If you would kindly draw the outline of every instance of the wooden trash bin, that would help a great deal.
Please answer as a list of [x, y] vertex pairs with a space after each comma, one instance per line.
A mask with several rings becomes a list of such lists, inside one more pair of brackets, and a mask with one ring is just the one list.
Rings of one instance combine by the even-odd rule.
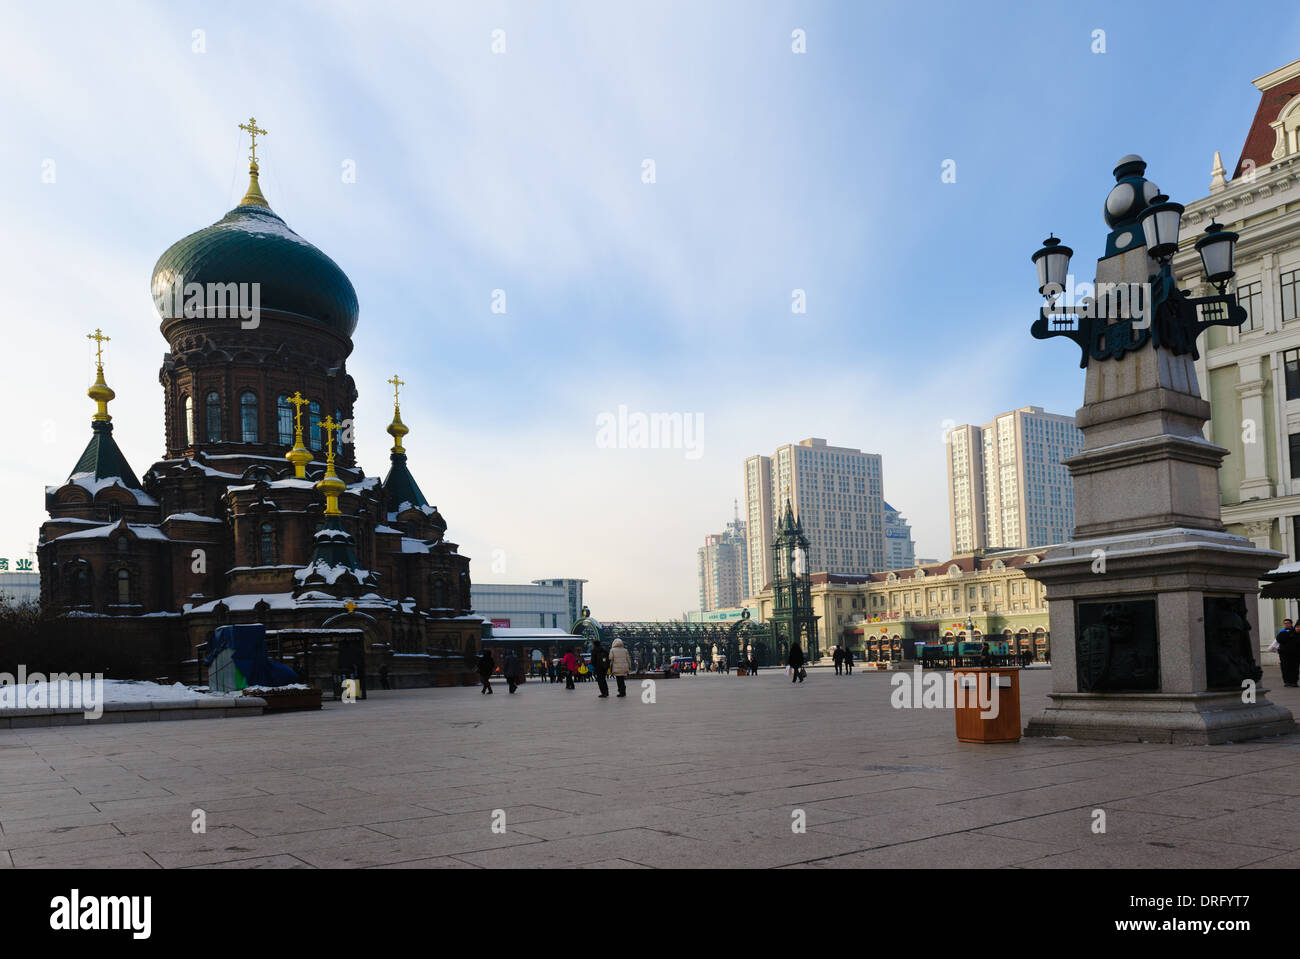
[[[1020, 667], [958, 667], [953, 671], [956, 736], [959, 741], [971, 743], [1017, 743], [1021, 737], [1019, 676]], [[996, 714], [985, 718], [984, 712]], [[980, 705], [981, 701], [988, 704], [986, 709]]]

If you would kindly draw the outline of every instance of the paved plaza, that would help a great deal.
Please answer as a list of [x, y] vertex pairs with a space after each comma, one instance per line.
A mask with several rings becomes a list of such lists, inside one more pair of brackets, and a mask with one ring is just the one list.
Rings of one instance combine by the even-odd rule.
[[[799, 687], [774, 670], [756, 678], [705, 675], [658, 682], [656, 703], [644, 704], [634, 683], [627, 699], [597, 700], [594, 683], [568, 693], [562, 686], [530, 682], [511, 697], [502, 684], [490, 698], [471, 688], [378, 691], [358, 704], [329, 703], [319, 712], [245, 718], [9, 730], [0, 736], [0, 865], [20, 867], [754, 867], [1291, 867], [1300, 866], [1300, 735], [1215, 747], [1039, 740], [984, 746], [957, 743], [951, 710], [892, 709], [888, 673], [813, 671]], [[1051, 682], [1048, 669], [1023, 674], [1022, 715], [1037, 711]], [[1270, 697], [1300, 713], [1300, 691], [1281, 688], [1275, 668], [1264, 673]], [[1093, 833], [1094, 810], [1104, 810], [1106, 832]], [[194, 833], [195, 810], [203, 810], [207, 832]], [[798, 809], [806, 820], [806, 832], [792, 830]]]

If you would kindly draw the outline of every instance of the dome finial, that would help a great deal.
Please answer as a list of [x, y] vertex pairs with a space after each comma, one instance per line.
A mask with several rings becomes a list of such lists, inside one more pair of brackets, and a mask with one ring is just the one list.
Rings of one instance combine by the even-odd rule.
[[305, 467], [312, 461], [312, 453], [304, 446], [303, 439], [301, 417], [302, 407], [311, 403], [308, 399], [303, 398], [296, 390], [294, 396], [286, 398], [286, 402], [294, 405], [295, 439], [293, 447], [285, 454], [285, 458], [293, 465], [295, 472], [295, 477], [300, 479], [305, 478]]
[[92, 334], [87, 334], [87, 338], [96, 341], [96, 359], [97, 375], [95, 383], [87, 390], [87, 396], [97, 403], [97, 411], [91, 419], [95, 422], [111, 422], [111, 416], [107, 411], [107, 403], [115, 398], [115, 393], [107, 384], [104, 378], [104, 373], [102, 361], [102, 343], [109, 341], [110, 337], [104, 336], [98, 327]]
[[340, 479], [335, 471], [334, 435], [336, 430], [340, 429], [342, 424], [335, 422], [331, 416], [327, 415], [320, 425], [327, 432], [327, 457], [325, 475], [314, 485], [324, 493], [326, 500], [325, 516], [330, 517], [342, 515], [338, 505], [338, 497], [346, 488], [346, 484]]
[[385, 431], [394, 437], [395, 443], [391, 450], [392, 453], [404, 454], [405, 452], [402, 441], [404, 436], [409, 433], [409, 428], [400, 420], [399, 387], [406, 384], [395, 373], [392, 378], [386, 381], [394, 386], [394, 418]]
[[238, 205], [243, 206], [259, 206], [269, 208], [269, 204], [261, 192], [258, 181], [258, 173], [259, 169], [256, 156], [256, 139], [259, 134], [265, 135], [268, 131], [257, 126], [255, 118], [250, 116], [248, 123], [238, 125], [241, 130], [247, 131], [250, 135], [250, 181], [248, 189]]

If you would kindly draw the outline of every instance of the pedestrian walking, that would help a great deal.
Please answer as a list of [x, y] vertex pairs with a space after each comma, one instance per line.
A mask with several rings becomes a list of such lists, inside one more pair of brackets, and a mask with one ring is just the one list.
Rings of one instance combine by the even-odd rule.
[[787, 660], [787, 664], [791, 671], [792, 677], [792, 683], [797, 682], [802, 682], [804, 677], [804, 656], [800, 644], [796, 641], [791, 646]]
[[477, 668], [482, 685], [481, 694], [492, 694], [490, 682], [491, 675], [497, 666], [489, 650], [483, 649], [480, 653], [477, 662]]
[[843, 651], [843, 663], [845, 671], [845, 675], [851, 675], [853, 671], [854, 656], [850, 647], [846, 646]]
[[506, 655], [502, 666], [502, 670], [507, 682], [510, 695], [514, 693], [519, 682], [519, 661], [514, 651], [508, 651]]
[[566, 690], [575, 690], [574, 678], [577, 674], [578, 666], [578, 662], [572, 647], [566, 653], [561, 664], [565, 675], [565, 684]]
[[610, 670], [615, 679], [618, 688], [617, 697], [626, 697], [625, 679], [631, 670], [631, 658], [621, 639], [614, 639], [609, 655], [609, 662]]
[[591, 669], [600, 690], [598, 698], [609, 698], [609, 693], [606, 677], [609, 667], [609, 662], [605, 652], [599, 640], [593, 640], [591, 656]]
[[834, 648], [833, 655], [833, 662], [834, 670], [836, 675], [841, 675], [843, 660], [843, 655], [840, 647], [838, 645]]
[[1282, 629], [1277, 633], [1276, 642], [1283, 681], [1286, 687], [1296, 687], [1300, 676], [1300, 632], [1296, 632], [1292, 619], [1284, 619]]

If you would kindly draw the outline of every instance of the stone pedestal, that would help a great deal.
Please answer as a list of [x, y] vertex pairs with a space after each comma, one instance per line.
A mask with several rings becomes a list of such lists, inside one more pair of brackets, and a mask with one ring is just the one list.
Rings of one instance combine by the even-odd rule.
[[[1217, 470], [1227, 451], [1205, 440], [1202, 431], [1211, 409], [1201, 397], [1191, 354], [1178, 355], [1147, 343], [1122, 357], [1088, 361], [1084, 404], [1075, 418], [1086, 439], [1081, 453], [1066, 462], [1075, 484], [1076, 539], [1051, 551], [1025, 574], [1046, 584], [1052, 627], [1053, 688], [1046, 710], [1029, 721], [1025, 735], [1185, 743], [1219, 743], [1290, 732], [1296, 728], [1289, 711], [1269, 702], [1257, 682], [1258, 576], [1277, 565], [1281, 555], [1223, 530]], [[1159, 269], [1140, 244], [1098, 262], [1097, 283], [1143, 283]]]

